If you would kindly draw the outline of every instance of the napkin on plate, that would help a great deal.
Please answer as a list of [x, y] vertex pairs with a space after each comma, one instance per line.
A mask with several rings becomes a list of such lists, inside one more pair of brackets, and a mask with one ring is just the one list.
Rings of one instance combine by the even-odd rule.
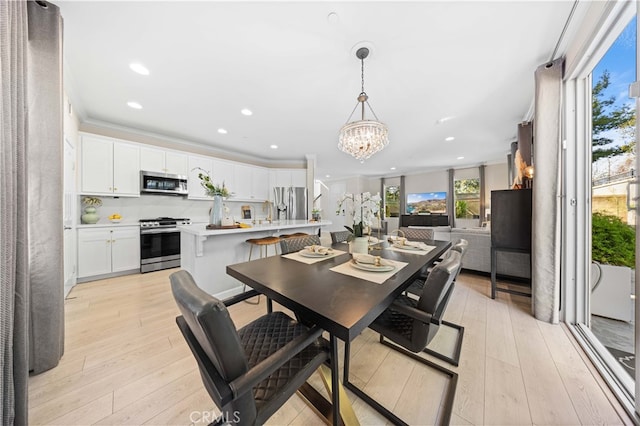
[[[364, 264], [368, 264], [375, 265], [375, 261], [377, 256], [375, 256], [367, 254], [357, 253], [353, 253], [352, 255], [354, 260], [359, 263]], [[390, 265], [390, 263], [385, 261], [385, 259], [380, 259], [380, 265]]]
[[398, 242], [393, 245], [398, 248], [402, 248], [402, 245], [409, 246], [414, 248], [418, 248], [424, 250], [426, 250], [430, 247], [428, 245], [422, 242], [414, 241], [404, 241], [404, 244]]
[[313, 245], [309, 246], [306, 246], [303, 248], [309, 252], [321, 254], [328, 255], [333, 253], [333, 249], [321, 246], [322, 245]]

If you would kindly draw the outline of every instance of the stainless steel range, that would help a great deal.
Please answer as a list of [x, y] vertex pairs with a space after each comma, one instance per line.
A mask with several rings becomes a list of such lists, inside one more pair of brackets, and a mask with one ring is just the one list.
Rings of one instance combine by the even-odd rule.
[[176, 267], [180, 267], [180, 233], [177, 229], [178, 225], [190, 224], [192, 220], [185, 218], [177, 218], [162, 217], [153, 219], [140, 219], [141, 264], [140, 271], [143, 273]]

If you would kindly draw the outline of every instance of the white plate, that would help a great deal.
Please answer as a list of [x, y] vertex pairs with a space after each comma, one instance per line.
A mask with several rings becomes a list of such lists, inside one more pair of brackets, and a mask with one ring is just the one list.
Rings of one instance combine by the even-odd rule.
[[351, 261], [351, 265], [358, 269], [359, 269], [372, 272], [387, 272], [392, 271], [396, 268], [395, 267], [394, 265], [382, 265], [378, 266], [371, 264], [363, 263], [359, 263], [355, 261]]
[[311, 252], [305, 249], [304, 249], [298, 252], [301, 256], [305, 257], [314, 258], [319, 258], [331, 256], [334, 252], [332, 251], [325, 253], [321, 253]]
[[408, 245], [407, 244], [403, 245], [398, 243], [394, 243], [393, 246], [393, 247], [405, 250], [422, 251], [426, 250], [425, 249], [425, 248]]

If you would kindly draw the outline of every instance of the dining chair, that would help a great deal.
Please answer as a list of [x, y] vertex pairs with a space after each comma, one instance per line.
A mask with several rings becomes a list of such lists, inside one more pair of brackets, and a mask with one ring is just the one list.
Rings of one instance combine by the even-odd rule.
[[[454, 278], [460, 266], [461, 256], [458, 251], [452, 251], [449, 255], [433, 269], [428, 278], [422, 294], [418, 300], [402, 295], [398, 296], [387, 309], [370, 324], [369, 328], [379, 333], [381, 343], [429, 367], [449, 376], [450, 380], [444, 399], [443, 418], [440, 423], [447, 424], [450, 420], [458, 374], [416, 354], [424, 350], [436, 335], [440, 326], [443, 322], [442, 318], [454, 289]], [[355, 386], [349, 382], [349, 361], [350, 345], [345, 343], [344, 380], [345, 386], [354, 392], [359, 397], [376, 404], [388, 413], [396, 416], [376, 401], [365, 395]], [[457, 346], [461, 345], [461, 339], [457, 343]]]
[[170, 276], [172, 292], [181, 313], [175, 320], [196, 359], [205, 388], [221, 412], [214, 424], [260, 425], [276, 412], [317, 369], [330, 358], [329, 343], [321, 337], [323, 330], [317, 327], [309, 328], [297, 322], [282, 312], [267, 313], [237, 331], [224, 303], [200, 289], [187, 271], [177, 271]]
[[342, 242], [346, 242], [348, 238], [351, 233], [350, 232], [345, 230], [346, 231], [338, 231], [330, 232], [331, 239], [333, 244]]
[[402, 232], [403, 236], [409, 240], [434, 240], [434, 233], [433, 229], [413, 228], [405, 227], [401, 227], [398, 229]]
[[295, 237], [285, 238], [280, 240], [281, 253], [286, 254], [302, 250], [306, 246], [317, 245], [321, 245], [320, 236], [313, 234]]
[[[450, 254], [451, 251], [458, 251], [461, 255], [461, 263], [460, 267], [455, 276], [454, 283], [461, 271], [463, 265], [462, 261], [464, 258], [468, 248], [468, 241], [464, 239], [460, 239], [456, 241], [442, 258], [435, 262], [435, 264], [439, 263], [443, 259]], [[405, 294], [411, 294], [415, 295], [419, 297], [422, 292], [425, 282], [432, 267], [429, 267], [427, 271], [413, 282], [406, 290]]]

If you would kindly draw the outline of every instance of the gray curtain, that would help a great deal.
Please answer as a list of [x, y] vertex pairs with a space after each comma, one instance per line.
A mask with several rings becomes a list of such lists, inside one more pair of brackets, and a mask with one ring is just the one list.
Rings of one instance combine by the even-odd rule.
[[64, 304], [63, 251], [63, 179], [62, 166], [63, 162], [62, 69], [62, 23], [58, 7], [50, 3], [29, 1], [28, 6], [28, 33], [29, 39], [27, 68], [28, 100], [28, 129], [27, 146], [28, 178], [28, 197], [30, 324], [29, 344], [30, 352], [30, 370], [36, 374], [56, 366], [63, 352], [64, 338]]
[[479, 165], [479, 180], [480, 192], [479, 207], [480, 211], [479, 218], [479, 227], [486, 221], [486, 199], [485, 192], [486, 186], [485, 175], [485, 171], [486, 165]]
[[0, 5], [0, 67], [2, 74], [0, 89], [0, 197], [0, 398], [2, 402], [1, 417], [3, 425], [28, 425], [27, 410], [28, 360], [28, 306], [29, 302], [28, 283], [27, 210], [26, 134], [27, 128], [26, 68], [27, 42], [27, 6], [25, 2], [2, 1]]
[[449, 224], [453, 229], [455, 226], [455, 202], [454, 197], [455, 199], [454, 188], [454, 179], [455, 169], [448, 169], [448, 187], [447, 208], [449, 219]]
[[[399, 214], [402, 215], [406, 214], [406, 195], [405, 180], [405, 176], [403, 175], [401, 176], [400, 177], [400, 191], [399, 198], [400, 196], [399, 203]], [[399, 221], [399, 225], [400, 227], [400, 223]]]
[[560, 296], [560, 195], [561, 133], [562, 96], [564, 59], [557, 59], [552, 62], [539, 66], [535, 73], [535, 106], [534, 135], [536, 147], [534, 154], [535, 173], [533, 191], [532, 246], [532, 306], [535, 317], [540, 320], [556, 324], [559, 320]]
[[2, 72], [0, 114], [1, 118], [0, 171], [0, 289], [0, 396], [2, 400], [2, 425], [28, 425], [28, 374], [30, 369], [37, 373], [56, 366], [62, 354], [63, 342], [62, 199], [62, 123], [61, 20], [58, 7], [46, 2], [0, 1], [0, 68]]

